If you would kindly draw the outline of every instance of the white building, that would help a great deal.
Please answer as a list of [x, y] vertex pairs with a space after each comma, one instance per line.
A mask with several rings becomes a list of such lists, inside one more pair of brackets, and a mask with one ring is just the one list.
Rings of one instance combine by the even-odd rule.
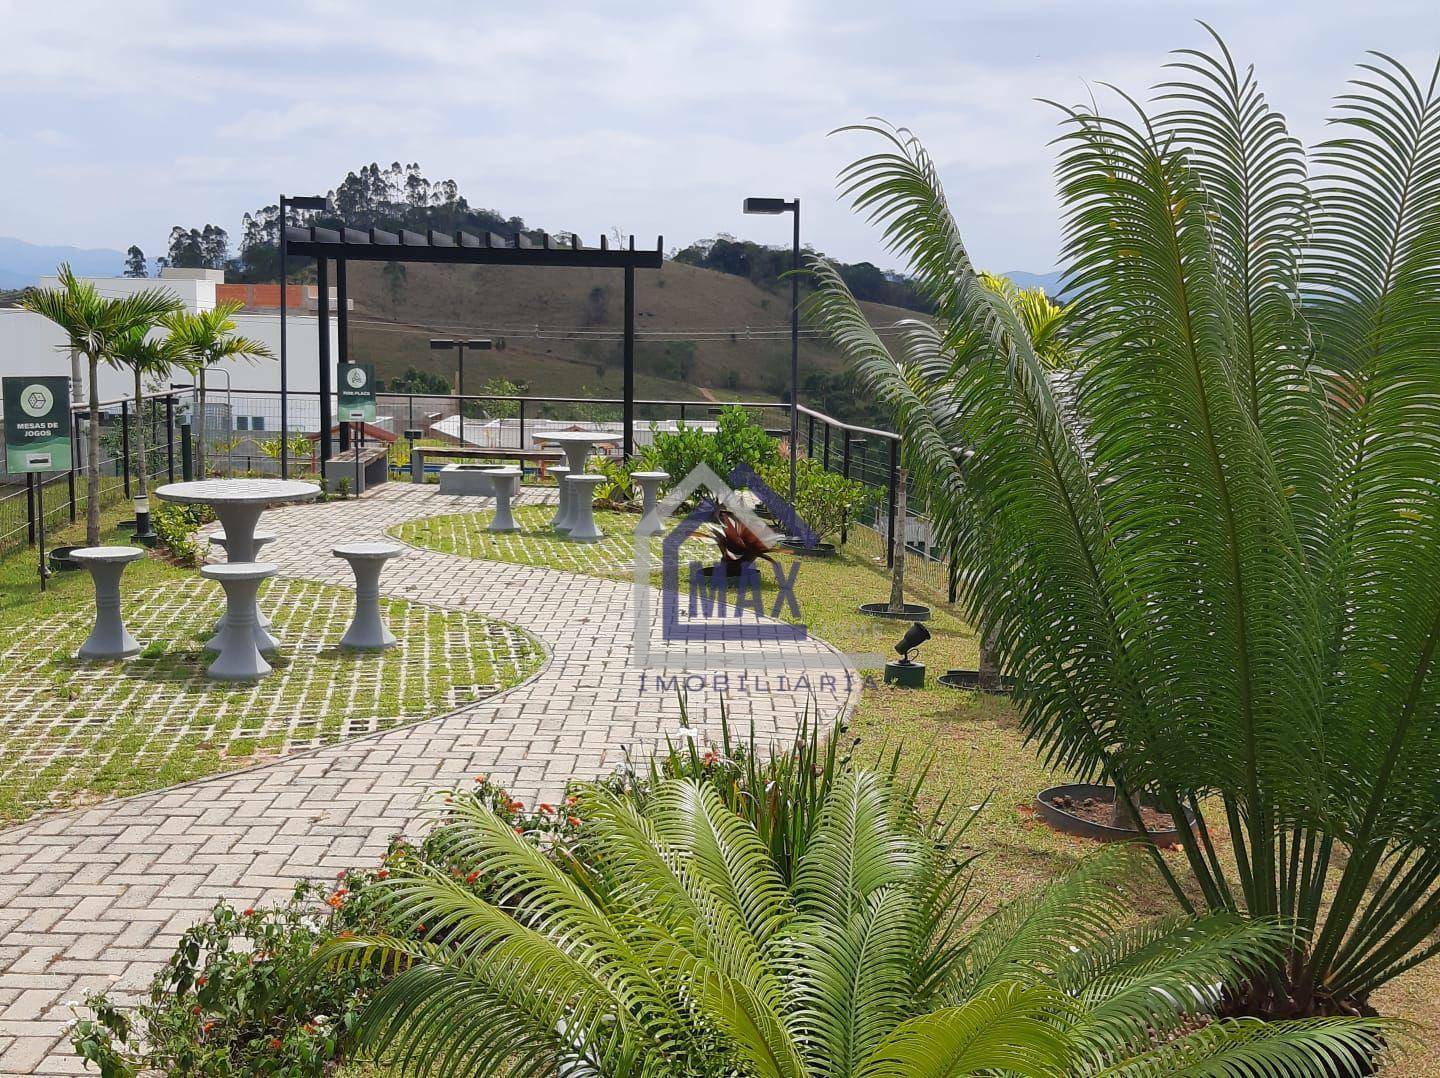
[[[222, 270], [166, 269], [159, 278], [84, 278], [106, 297], [120, 297], [147, 288], [161, 287], [175, 294], [190, 312], [213, 309], [219, 299], [239, 299], [248, 306], [236, 316], [237, 333], [264, 343], [277, 358], [268, 360], [231, 360], [216, 365], [207, 374], [208, 415], [218, 415], [230, 430], [278, 430], [280, 423], [278, 398], [246, 394], [245, 390], [279, 392], [280, 327], [278, 285], [225, 285]], [[77, 378], [72, 398], [77, 404], [88, 400], [88, 364], [82, 359], [73, 368], [64, 333], [46, 318], [17, 308], [0, 308], [0, 376], [69, 375]], [[288, 388], [295, 393], [288, 408], [290, 428], [297, 432], [318, 430], [319, 349], [314, 311], [316, 288], [292, 286], [287, 323]], [[133, 377], [127, 370], [102, 365], [98, 376], [100, 400], [114, 403], [133, 395]], [[330, 327], [331, 376], [338, 352], [338, 330], [333, 317]], [[189, 375], [178, 370], [167, 383], [146, 388], [167, 389], [169, 381], [190, 384]], [[58, 287], [57, 277], [43, 277], [40, 287]]]

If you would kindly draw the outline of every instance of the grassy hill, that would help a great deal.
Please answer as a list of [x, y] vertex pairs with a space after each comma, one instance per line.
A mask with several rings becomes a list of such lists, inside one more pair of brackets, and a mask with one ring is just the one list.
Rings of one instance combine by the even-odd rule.
[[[390, 382], [412, 365], [454, 379], [455, 353], [430, 351], [428, 337], [468, 334], [496, 339], [497, 351], [467, 354], [466, 387], [473, 392], [488, 378], [499, 376], [528, 386], [532, 394], [555, 396], [620, 396], [622, 385], [623, 280], [620, 271], [408, 265], [402, 278], [379, 263], [356, 263], [349, 267], [349, 288], [355, 307], [351, 323], [351, 355], [375, 363], [378, 377]], [[770, 293], [744, 278], [668, 261], [662, 270], [636, 272], [637, 392], [642, 397], [684, 399], [777, 399], [788, 384], [788, 286]], [[801, 338], [801, 373], [840, 374], [845, 364], [826, 342]], [[886, 324], [915, 314], [898, 308], [866, 305], [873, 321]], [[767, 333], [765, 338], [747, 335], [746, 328]]]

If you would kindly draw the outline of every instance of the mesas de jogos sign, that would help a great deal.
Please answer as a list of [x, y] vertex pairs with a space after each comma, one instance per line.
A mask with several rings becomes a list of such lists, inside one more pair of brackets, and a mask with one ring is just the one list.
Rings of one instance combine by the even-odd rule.
[[7, 471], [13, 473], [65, 471], [72, 467], [71, 416], [69, 404], [70, 379], [63, 376], [3, 377], [3, 423]]

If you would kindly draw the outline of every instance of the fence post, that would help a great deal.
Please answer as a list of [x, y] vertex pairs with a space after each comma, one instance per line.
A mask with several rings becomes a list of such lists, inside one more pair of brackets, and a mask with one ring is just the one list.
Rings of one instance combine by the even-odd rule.
[[681, 402], [679, 406], [679, 421], [682, 426], [685, 422], [686, 416], [686, 406], [684, 402]]
[[[844, 443], [842, 457], [843, 476], [848, 480], [850, 476], [851, 454], [852, 437], [848, 430], [844, 433]], [[842, 515], [841, 530], [841, 545], [845, 544], [848, 538], [848, 511]]]
[[807, 456], [813, 457], [814, 453], [814, 435], [815, 419], [812, 414], [806, 417], [808, 422], [807, 431]]
[[889, 441], [889, 472], [887, 482], [887, 539], [887, 567], [893, 568], [894, 562], [896, 515], [896, 496], [898, 441], [892, 437]]
[[958, 591], [958, 561], [953, 544], [948, 551], [948, 602], [953, 605], [957, 601]]
[[69, 519], [71, 525], [77, 521], [77, 503], [76, 468], [80, 455], [78, 437], [78, 425], [72, 409], [71, 442], [71, 466], [67, 473]]
[[190, 423], [186, 422], [181, 424], [180, 429], [181, 443], [182, 479], [186, 482], [193, 481], [193, 459], [192, 428]]
[[824, 425], [823, 444], [823, 468], [828, 472], [831, 461], [831, 426], [828, 422]]
[[127, 500], [131, 497], [130, 457], [129, 416], [128, 400], [122, 400], [121, 425], [122, 451], [122, 470], [124, 495]]
[[173, 392], [166, 397], [167, 461], [167, 478], [172, 484], [175, 480], [175, 464], [174, 441], [175, 436], [174, 413], [174, 398]]
[[525, 398], [519, 398], [518, 403], [519, 433], [519, 439], [518, 448], [523, 450], [526, 445], [525, 433], [526, 403]]
[[36, 510], [35, 487], [35, 473], [26, 472], [26, 502], [27, 524], [27, 545], [34, 545], [36, 541]]

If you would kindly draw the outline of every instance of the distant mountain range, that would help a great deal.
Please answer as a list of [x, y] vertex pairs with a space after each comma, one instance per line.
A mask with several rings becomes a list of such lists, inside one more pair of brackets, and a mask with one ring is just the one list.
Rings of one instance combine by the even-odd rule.
[[36, 284], [42, 275], [53, 274], [60, 263], [68, 262], [76, 273], [83, 276], [114, 276], [121, 274], [124, 263], [124, 253], [108, 249], [83, 249], [74, 247], [37, 245], [9, 237], [0, 237], [0, 289], [14, 289]]
[[1061, 282], [1063, 274], [1059, 271], [1042, 274], [1036, 274], [1025, 271], [1016, 270], [1002, 274], [1022, 289], [1041, 288], [1052, 297], [1059, 298], [1061, 291]]

